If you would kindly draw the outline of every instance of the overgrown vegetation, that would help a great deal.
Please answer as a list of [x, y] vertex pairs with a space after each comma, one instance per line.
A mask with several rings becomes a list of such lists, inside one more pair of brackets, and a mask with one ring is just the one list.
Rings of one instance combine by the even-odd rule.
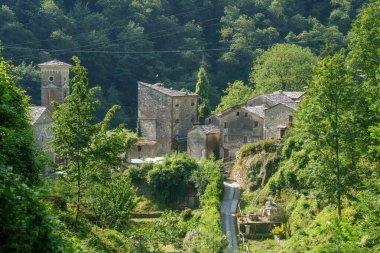
[[[378, 1], [372, 1], [362, 11], [353, 27], [348, 51], [341, 51], [320, 61], [309, 84], [309, 88], [306, 96], [297, 109], [295, 125], [284, 142], [280, 155], [281, 160], [274, 174], [262, 189], [244, 193], [242, 200], [244, 210], [256, 209], [269, 198], [285, 203], [287, 215], [285, 222], [286, 239], [282, 248], [285, 252], [375, 252], [380, 249], [379, 222], [373, 218], [379, 214], [379, 171], [378, 140], [376, 133], [378, 127], [379, 117], [378, 104], [374, 98], [379, 96], [379, 90], [378, 65], [371, 61], [364, 60], [363, 55], [367, 54], [372, 59], [379, 59], [380, 35], [379, 25], [380, 5]], [[244, 168], [247, 170], [260, 164], [260, 160], [256, 158], [260, 153], [260, 148], [243, 146], [241, 150], [241, 159], [252, 159], [254, 164]], [[237, 162], [235, 169], [242, 169], [246, 164]], [[277, 228], [275, 233], [280, 234]]]

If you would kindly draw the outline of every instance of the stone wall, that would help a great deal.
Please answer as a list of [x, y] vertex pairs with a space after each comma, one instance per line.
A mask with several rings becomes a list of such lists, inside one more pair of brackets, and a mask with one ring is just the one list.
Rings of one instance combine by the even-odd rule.
[[186, 137], [189, 131], [193, 128], [193, 124], [197, 118], [197, 96], [184, 96], [182, 97], [173, 97], [173, 133], [174, 137], [177, 136], [182, 137]]
[[[148, 129], [152, 126], [149, 120], [155, 119], [156, 125], [156, 141], [162, 145], [162, 151], [164, 154], [170, 152], [172, 145], [172, 98], [167, 95], [145, 86], [139, 83], [138, 86], [138, 120], [140, 124], [141, 129]], [[141, 137], [149, 138], [149, 136], [143, 136]], [[147, 133], [144, 134], [148, 135]]]
[[53, 107], [52, 107], [50, 102], [55, 101], [58, 103], [63, 103], [65, 97], [70, 94], [69, 87], [69, 67], [50, 66], [48, 67], [41, 67], [41, 105], [48, 107], [49, 111], [53, 111]]
[[187, 151], [190, 156], [196, 159], [198, 159], [205, 158], [207, 154], [206, 153], [206, 139], [207, 137], [204, 132], [197, 128], [192, 129], [188, 134]]
[[53, 120], [47, 110], [46, 109], [42, 115], [41, 115], [37, 121], [33, 123], [33, 131], [36, 142], [37, 148], [43, 151], [53, 160], [54, 160], [54, 154], [52, 150], [49, 146], [49, 142], [52, 141], [53, 136], [52, 131], [50, 127], [53, 122]]
[[265, 110], [264, 134], [264, 139], [275, 139], [280, 138], [280, 131], [281, 127], [289, 126], [289, 117], [292, 113], [294, 110], [283, 104], [279, 104], [277, 105]]
[[[260, 140], [263, 138], [263, 119], [240, 108], [237, 108], [222, 116], [220, 122], [221, 136], [221, 140], [223, 149], [228, 149], [230, 157], [235, 158], [235, 154], [245, 142], [252, 142]], [[256, 120], [258, 122], [257, 126], [254, 125]], [[221, 150], [223, 153], [222, 157], [225, 151]], [[244, 113], [247, 112], [247, 114]]]

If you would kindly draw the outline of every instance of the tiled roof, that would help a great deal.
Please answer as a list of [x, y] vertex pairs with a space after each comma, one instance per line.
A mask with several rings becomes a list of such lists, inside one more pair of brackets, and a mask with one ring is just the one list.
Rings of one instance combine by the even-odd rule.
[[288, 103], [281, 103], [283, 104], [290, 108], [295, 110], [297, 107], [297, 103], [295, 102], [292, 102]]
[[267, 98], [267, 99], [272, 101], [276, 103], [280, 103], [293, 102], [293, 100], [282, 92], [278, 91], [277, 91], [270, 94], [263, 94], [263, 96]]
[[31, 108], [31, 112], [32, 122], [30, 123], [34, 124], [37, 121], [47, 108], [43, 106], [32, 106]]
[[[240, 105], [236, 105], [226, 109], [223, 111], [213, 114], [214, 115], [218, 117], [222, 117], [222, 116], [227, 114], [236, 109], [240, 108], [245, 104], [238, 104]], [[211, 114], [209, 117], [212, 116]]]
[[161, 83], [151, 84], [146, 83], [142, 82], [139, 81], [138, 83], [147, 87], [151, 88], [167, 95], [175, 97], [192, 96], [197, 96], [197, 94], [192, 92], [184, 92], [172, 89], [173, 88], [167, 88], [163, 86], [165, 85]]
[[212, 125], [201, 125], [197, 126], [200, 130], [206, 134], [220, 133], [220, 131], [219, 127]]
[[40, 66], [62, 66], [71, 67], [72, 65], [65, 63], [61, 61], [59, 61], [55, 59], [54, 60], [46, 62], [39, 64], [37, 65]]
[[283, 92], [283, 94], [284, 94], [293, 100], [297, 100], [301, 98], [305, 93], [306, 92]]
[[264, 118], [264, 110], [268, 107], [264, 106], [246, 106], [242, 107], [242, 108], [252, 113], [257, 115], [262, 118]]

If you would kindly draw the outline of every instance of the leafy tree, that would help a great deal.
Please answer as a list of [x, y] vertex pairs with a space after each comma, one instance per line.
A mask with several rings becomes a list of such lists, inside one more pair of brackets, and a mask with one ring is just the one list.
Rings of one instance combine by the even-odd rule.
[[127, 176], [115, 175], [111, 179], [101, 183], [91, 183], [91, 190], [86, 191], [84, 202], [84, 205], [93, 213], [98, 224], [102, 227], [116, 227], [124, 224], [127, 219], [129, 218], [130, 212], [135, 206], [135, 193], [129, 178]]
[[8, 168], [0, 166], [0, 224], [1, 228], [0, 239], [1, 242], [0, 247], [0, 252], [69, 252], [74, 250], [68, 243], [64, 241], [60, 234], [62, 232], [59, 222], [51, 217], [46, 205], [43, 201], [41, 191], [33, 189], [24, 184], [24, 179]]
[[297, 91], [303, 90], [303, 88], [312, 77], [312, 69], [318, 60], [309, 49], [300, 47], [301, 46], [286, 44], [278, 44], [265, 52], [258, 58], [252, 69], [250, 77], [251, 81], [255, 86], [257, 94], [268, 93], [278, 90]]
[[165, 158], [162, 164], [155, 164], [153, 170], [148, 171], [148, 182], [152, 193], [155, 198], [159, 200], [163, 203], [168, 205], [173, 204], [177, 201], [187, 196], [194, 188], [191, 178], [192, 172], [198, 169], [198, 164], [194, 159], [189, 157], [186, 153], [176, 153], [172, 155]]
[[215, 110], [215, 112], [220, 112], [224, 110], [233, 106], [247, 102], [250, 98], [252, 98], [254, 90], [249, 86], [245, 85], [243, 81], [236, 81], [232, 83], [229, 83], [227, 89], [223, 90], [224, 96], [221, 97], [221, 100], [219, 104]]
[[55, 111], [53, 115], [55, 122], [53, 126], [53, 133], [54, 137], [53, 144], [54, 149], [57, 155], [68, 164], [64, 167], [67, 171], [69, 179], [76, 191], [76, 205], [77, 205], [75, 222], [77, 223], [81, 204], [81, 196], [86, 193], [85, 188], [88, 182], [100, 182], [111, 177], [111, 169], [117, 168], [121, 165], [122, 161], [120, 157], [123, 152], [127, 152], [136, 140], [136, 137], [129, 132], [119, 127], [113, 131], [109, 131], [109, 124], [119, 106], [113, 106], [107, 113], [104, 120], [94, 125], [95, 113], [96, 108], [99, 104], [99, 100], [96, 97], [96, 91], [100, 89], [96, 87], [88, 89], [89, 81], [87, 77], [87, 70], [80, 65], [80, 61], [77, 57], [73, 57], [75, 65], [72, 69], [75, 75], [72, 80], [73, 86], [73, 90], [71, 94], [65, 98], [65, 103], [59, 105], [55, 103]]
[[21, 88], [16, 85], [16, 77], [10, 74], [14, 72], [14, 68], [6, 62], [0, 56], [0, 131], [0, 165], [4, 165], [13, 167], [14, 173], [21, 175], [25, 178], [28, 183], [36, 183], [38, 180], [38, 175], [41, 170], [36, 159], [36, 154], [32, 129], [30, 124], [29, 105], [29, 98]]
[[[358, 83], [359, 90], [361, 95], [357, 104], [357, 109], [355, 115], [363, 130], [361, 137], [364, 149], [370, 144], [374, 161], [379, 161], [380, 157], [380, 123], [380, 104], [379, 100], [380, 92], [379, 62], [380, 58], [380, 32], [378, 28], [380, 24], [380, 3], [377, 1], [371, 1], [361, 12], [358, 17], [353, 26], [349, 47], [350, 51], [348, 57], [349, 66], [353, 69], [353, 74]], [[370, 130], [370, 136], [367, 130]]]
[[297, 115], [296, 130], [303, 137], [306, 144], [312, 151], [308, 154], [312, 161], [309, 165], [318, 189], [336, 203], [338, 212], [338, 216], [341, 216], [342, 204], [342, 200], [350, 190], [352, 186], [356, 183], [358, 166], [357, 163], [360, 153], [356, 146], [358, 133], [353, 114], [353, 108], [355, 105], [355, 84], [348, 74], [347, 68], [345, 65], [345, 56], [343, 51], [332, 57], [328, 57], [322, 61], [316, 70], [306, 98], [302, 101]]
[[203, 122], [206, 117], [211, 113], [211, 111], [208, 98], [209, 86], [209, 82], [207, 76], [207, 74], [203, 66], [199, 69], [198, 76], [198, 80], [196, 86], [195, 91], [198, 95], [198, 120], [199, 122]]

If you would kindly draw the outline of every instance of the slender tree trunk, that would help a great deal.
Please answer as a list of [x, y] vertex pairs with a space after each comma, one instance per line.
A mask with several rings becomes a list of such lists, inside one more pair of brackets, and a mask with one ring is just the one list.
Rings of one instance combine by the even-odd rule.
[[76, 227], [78, 222], [78, 218], [80, 210], [80, 202], [81, 186], [81, 170], [79, 160], [77, 163], [78, 174], [77, 179], [77, 185], [78, 189], [77, 194], [77, 207], [75, 220], [74, 227]]
[[[340, 172], [339, 149], [339, 132], [335, 137], [335, 148], [336, 162], [336, 166], [337, 192], [337, 208], [339, 219], [341, 216], [341, 183]], [[335, 131], [339, 131], [339, 127], [338, 120], [339, 122], [338, 115], [338, 98], [336, 98], [335, 105], [335, 119], [336, 127]]]

